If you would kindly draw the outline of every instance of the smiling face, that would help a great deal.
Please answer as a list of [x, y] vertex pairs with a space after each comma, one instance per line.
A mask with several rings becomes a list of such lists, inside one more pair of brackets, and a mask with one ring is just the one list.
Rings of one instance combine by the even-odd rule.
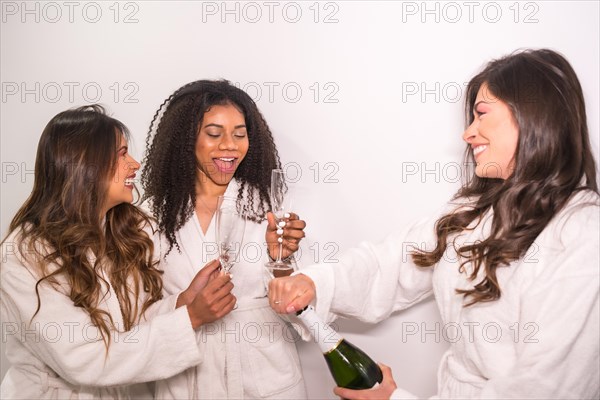
[[117, 149], [117, 164], [114, 173], [109, 182], [108, 187], [108, 191], [105, 202], [104, 210], [105, 212], [117, 205], [126, 202], [131, 203], [133, 199], [134, 180], [136, 175], [136, 171], [140, 168], [140, 164], [128, 153], [127, 143], [123, 135], [119, 133], [120, 143]]
[[494, 96], [485, 82], [478, 91], [473, 110], [474, 120], [463, 134], [463, 138], [471, 147], [476, 164], [475, 174], [479, 177], [486, 178], [496, 178], [507, 179], [512, 173], [514, 169], [514, 159], [518, 142], [519, 131], [509, 106], [504, 102]]
[[225, 105], [217, 105], [210, 107], [203, 117], [196, 142], [195, 152], [198, 165], [198, 176], [200, 185], [208, 184], [222, 186], [228, 185], [239, 165], [247, 154], [249, 147], [249, 141], [244, 116], [234, 105], [229, 104]]

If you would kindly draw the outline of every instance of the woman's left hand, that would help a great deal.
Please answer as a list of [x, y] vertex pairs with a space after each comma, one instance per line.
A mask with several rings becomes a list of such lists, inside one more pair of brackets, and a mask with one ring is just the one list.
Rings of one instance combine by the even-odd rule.
[[379, 363], [383, 376], [382, 382], [376, 388], [361, 390], [355, 390], [338, 387], [334, 388], [334, 393], [341, 398], [351, 400], [386, 400], [390, 398], [397, 386], [393, 378], [391, 369], [386, 365]]
[[281, 220], [278, 227], [274, 214], [268, 211], [267, 216], [268, 224], [265, 237], [269, 254], [272, 259], [276, 259], [279, 251], [279, 243], [278, 239], [282, 239], [282, 259], [288, 257], [298, 250], [300, 241], [305, 237], [304, 229], [306, 225], [305, 221], [299, 219], [298, 215], [293, 213], [285, 214], [289, 216]]

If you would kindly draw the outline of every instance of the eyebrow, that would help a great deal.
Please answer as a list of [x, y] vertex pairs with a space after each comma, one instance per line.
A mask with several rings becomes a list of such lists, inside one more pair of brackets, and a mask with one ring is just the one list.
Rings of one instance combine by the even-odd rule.
[[[211, 123], [206, 125], [205, 124], [204, 128], [213, 126], [216, 127], [220, 128], [224, 128], [224, 126], [222, 125]], [[245, 124], [241, 124], [234, 127], [234, 129], [245, 128], [246, 126]]]

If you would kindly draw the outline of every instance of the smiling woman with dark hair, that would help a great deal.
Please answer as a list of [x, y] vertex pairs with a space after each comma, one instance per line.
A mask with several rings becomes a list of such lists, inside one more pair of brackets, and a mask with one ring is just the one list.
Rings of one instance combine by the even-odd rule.
[[171, 376], [199, 362], [201, 358], [195, 346], [195, 328], [221, 317], [219, 313], [207, 315], [203, 292], [219, 292], [232, 309], [235, 300], [230, 292], [232, 287], [229, 276], [218, 276], [218, 262], [209, 263], [180, 294], [163, 299], [161, 273], [153, 244], [151, 222], [142, 211], [132, 205], [135, 175], [140, 166], [129, 154], [127, 144], [128, 131], [122, 123], [106, 114], [102, 106], [93, 105], [59, 113], [48, 123], [41, 136], [36, 157], [34, 186], [31, 194], [11, 222], [8, 235], [2, 242], [0, 277], [0, 309], [3, 326], [7, 327], [7, 357], [11, 365], [1, 385], [1, 399], [100, 398], [104, 399], [153, 398], [148, 386], [139, 383]]
[[[434, 294], [444, 325], [459, 328], [457, 340], [452, 342], [439, 367], [438, 398], [578, 398], [596, 398], [600, 397], [599, 366], [599, 319], [600, 209], [595, 163], [591, 149], [582, 90], [574, 70], [563, 56], [551, 49], [521, 51], [491, 62], [468, 84], [466, 102], [467, 127], [462, 136], [467, 145], [465, 165], [476, 165], [472, 176], [457, 193], [442, 215], [391, 235], [381, 244], [366, 243], [346, 254], [339, 263], [304, 268], [298, 276], [271, 280], [269, 295], [277, 311], [283, 313], [300, 309], [316, 298], [316, 311], [326, 316], [330, 312], [373, 322], [384, 319], [396, 310], [405, 309]], [[335, 388], [335, 394], [348, 399], [416, 398], [395, 385], [390, 369], [383, 366], [384, 380], [378, 388], [362, 391]], [[427, 243], [408, 255], [403, 252], [405, 243]], [[495, 335], [485, 330], [491, 326]]]

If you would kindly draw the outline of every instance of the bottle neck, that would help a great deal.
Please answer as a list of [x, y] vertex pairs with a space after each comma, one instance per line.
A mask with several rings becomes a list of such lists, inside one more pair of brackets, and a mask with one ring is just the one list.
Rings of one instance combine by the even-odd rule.
[[322, 321], [322, 320], [316, 313], [313, 306], [309, 305], [303, 310], [297, 313], [298, 318], [302, 321], [303, 325], [309, 330], [314, 340], [319, 346], [322, 352], [326, 354], [335, 349], [344, 338], [336, 332], [331, 326]]

